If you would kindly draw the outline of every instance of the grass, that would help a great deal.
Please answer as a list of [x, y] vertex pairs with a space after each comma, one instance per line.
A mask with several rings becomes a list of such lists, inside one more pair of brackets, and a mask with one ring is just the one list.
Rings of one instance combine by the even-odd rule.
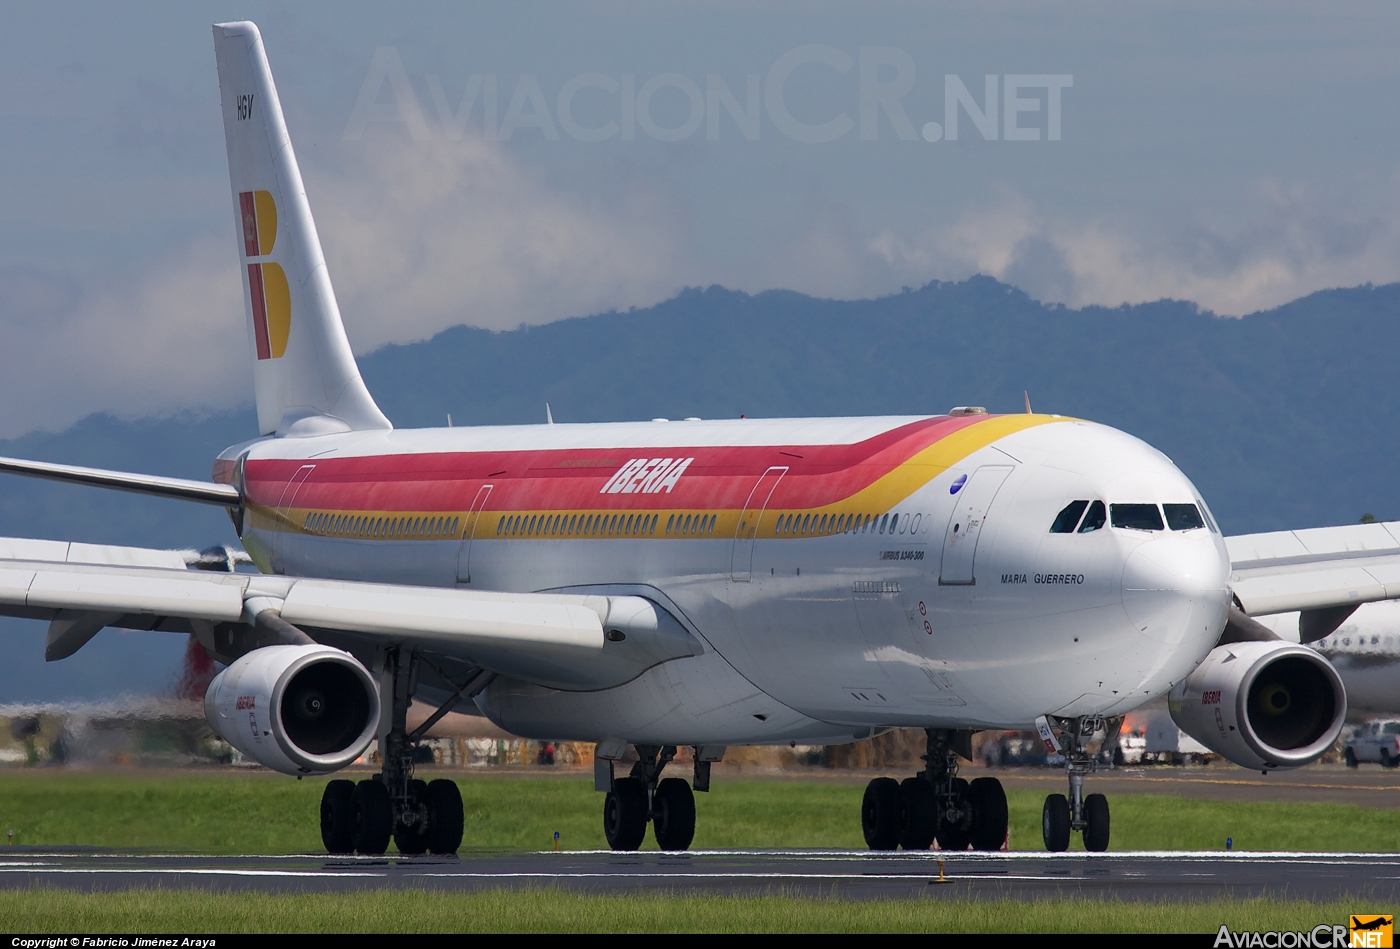
[[1321, 923], [1346, 923], [1348, 913], [1375, 909], [1354, 901], [1331, 903], [1258, 899], [1169, 904], [1075, 899], [972, 901], [935, 898], [858, 902], [777, 895], [742, 897], [682, 894], [599, 896], [552, 889], [448, 893], [418, 890], [371, 890], [352, 893], [263, 894], [252, 900], [247, 893], [145, 890], [125, 891], [118, 895], [46, 889], [7, 892], [0, 904], [0, 929], [10, 932], [114, 932], [208, 934], [251, 932], [567, 932], [572, 933], [769, 932], [1092, 933], [1215, 933], [1223, 922], [1235, 931], [1306, 931]]
[[[43, 769], [0, 769], [0, 835], [13, 828], [17, 845], [76, 845], [208, 853], [292, 853], [319, 851], [318, 806], [325, 779], [296, 780], [271, 774], [214, 772], [90, 773]], [[1394, 811], [1339, 804], [1238, 803], [1157, 795], [1116, 795], [1112, 798], [1113, 850], [1154, 849], [1221, 850], [1228, 835], [1240, 850], [1400, 851], [1400, 815]], [[694, 848], [863, 848], [858, 816], [862, 787], [851, 784], [745, 778], [715, 783], [711, 792], [697, 796], [698, 822]], [[557, 830], [565, 849], [604, 849], [601, 824], [602, 795], [592, 791], [591, 778], [457, 774], [465, 809], [464, 849], [550, 849]], [[1040, 792], [1014, 790], [1009, 793], [1011, 846], [1021, 850], [1040, 850]]]

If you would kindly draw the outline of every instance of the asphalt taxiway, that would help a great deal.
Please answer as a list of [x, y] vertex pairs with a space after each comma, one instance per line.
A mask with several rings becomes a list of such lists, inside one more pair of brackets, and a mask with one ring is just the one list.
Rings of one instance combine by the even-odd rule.
[[987, 853], [875, 853], [856, 851], [530, 852], [470, 852], [455, 858], [367, 858], [318, 855], [252, 856], [159, 855], [97, 850], [32, 850], [15, 847], [0, 853], [0, 889], [42, 887], [100, 891], [161, 887], [274, 892], [346, 891], [393, 888], [465, 891], [482, 889], [560, 887], [595, 893], [684, 892], [741, 893], [778, 892], [860, 899], [920, 896], [934, 898], [1027, 898], [1061, 896], [1155, 900], [1192, 900], [1223, 897], [1272, 896], [1321, 900], [1363, 896], [1393, 902], [1400, 893], [1400, 854], [1236, 852], [1125, 852], [1102, 854]]

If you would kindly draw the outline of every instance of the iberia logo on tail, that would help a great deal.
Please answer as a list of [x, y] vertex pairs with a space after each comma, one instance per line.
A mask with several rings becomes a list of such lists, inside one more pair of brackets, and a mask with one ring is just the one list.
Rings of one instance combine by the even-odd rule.
[[[291, 305], [288, 281], [283, 268], [274, 261], [248, 262], [247, 268], [254, 326], [257, 359], [280, 358], [285, 354], [290, 329]], [[266, 257], [271, 254], [277, 237], [277, 206], [268, 190], [241, 192], [239, 196], [244, 242], [244, 254], [246, 258]]]

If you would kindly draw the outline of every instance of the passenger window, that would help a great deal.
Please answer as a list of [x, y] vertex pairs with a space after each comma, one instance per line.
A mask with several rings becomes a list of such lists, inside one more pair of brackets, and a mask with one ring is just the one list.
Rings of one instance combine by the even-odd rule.
[[1074, 533], [1075, 529], [1079, 522], [1080, 518], [1090, 503], [1086, 500], [1077, 500], [1072, 502], [1060, 511], [1054, 521], [1050, 530], [1051, 533]]
[[1204, 523], [1200, 513], [1195, 504], [1163, 504], [1163, 509], [1168, 527], [1174, 531], [1183, 531], [1204, 528]]
[[1106, 511], [1104, 503], [1096, 500], [1091, 503], [1082, 523], [1079, 528], [1078, 533], [1086, 533], [1102, 529], [1106, 522]]
[[1110, 506], [1112, 527], [1148, 531], [1159, 531], [1164, 529], [1161, 513], [1156, 504], [1125, 504], [1115, 503]]

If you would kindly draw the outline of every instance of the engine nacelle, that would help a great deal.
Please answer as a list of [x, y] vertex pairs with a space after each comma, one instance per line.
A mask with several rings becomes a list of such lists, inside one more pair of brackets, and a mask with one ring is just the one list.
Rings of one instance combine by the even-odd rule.
[[350, 654], [326, 645], [272, 645], [252, 650], [232, 663], [211, 682], [205, 697], [206, 718], [215, 731], [238, 750], [266, 767], [291, 775], [331, 773], [346, 766], [362, 754], [377, 732], [380, 708], [378, 690], [368, 670]]
[[1191, 675], [1172, 689], [1168, 700], [1172, 718], [1185, 733], [1236, 764], [1253, 769], [1286, 769], [1304, 766], [1320, 758], [1334, 743], [1343, 725], [1346, 712], [1346, 692], [1338, 673], [1326, 659], [1307, 647], [1278, 641], [1252, 641], [1217, 646]]

